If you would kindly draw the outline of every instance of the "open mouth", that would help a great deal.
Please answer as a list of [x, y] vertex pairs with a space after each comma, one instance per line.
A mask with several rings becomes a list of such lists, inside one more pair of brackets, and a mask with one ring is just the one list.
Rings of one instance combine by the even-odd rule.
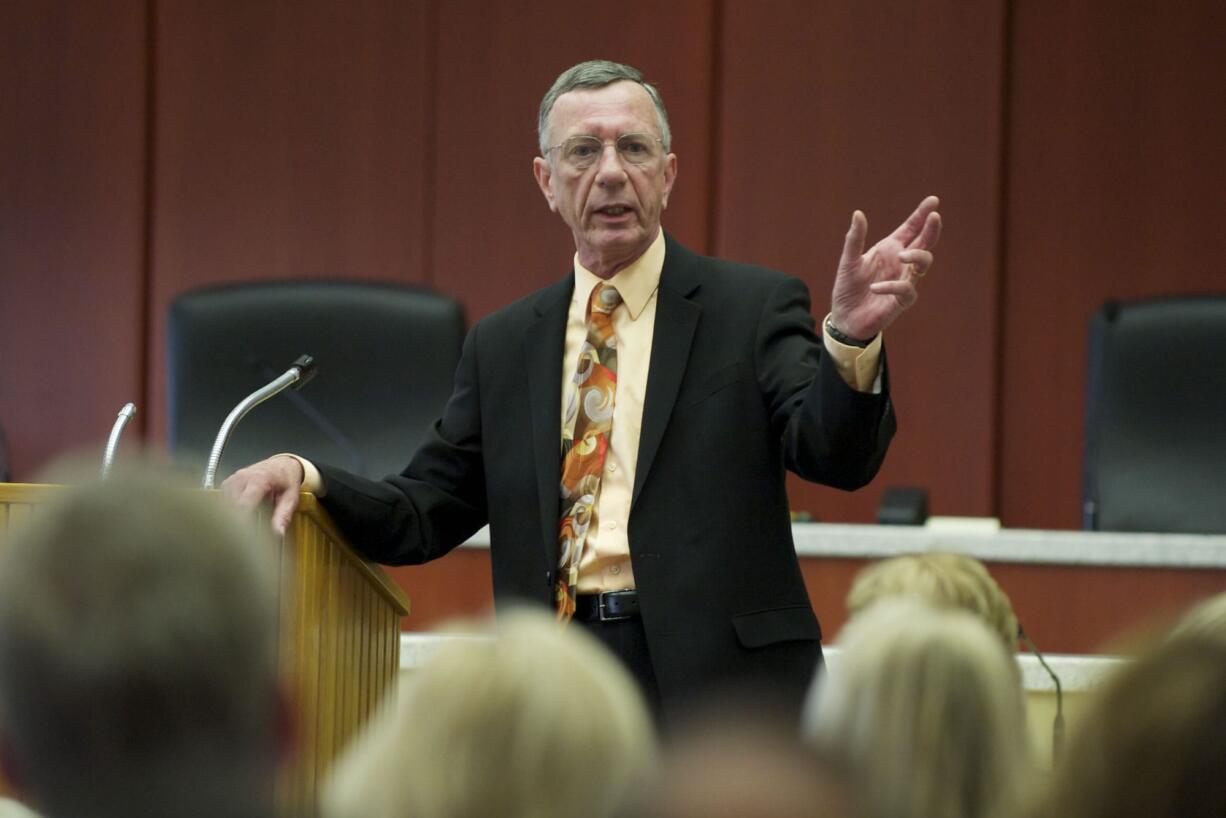
[[595, 209], [595, 214], [609, 218], [619, 218], [627, 215], [633, 212], [632, 209], [626, 206], [612, 205]]

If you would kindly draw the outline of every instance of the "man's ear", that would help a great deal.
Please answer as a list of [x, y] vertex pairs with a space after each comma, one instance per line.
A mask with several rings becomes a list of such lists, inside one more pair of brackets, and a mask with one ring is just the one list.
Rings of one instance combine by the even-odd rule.
[[556, 212], [557, 208], [552, 189], [550, 183], [552, 175], [552, 170], [547, 160], [541, 157], [536, 157], [533, 161], [533, 170], [537, 183], [546, 199], [549, 207], [551, 211]]
[[671, 153], [666, 156], [666, 164], [664, 174], [664, 190], [662, 198], [662, 207], [666, 210], [668, 203], [668, 199], [676, 179], [677, 171], [677, 158], [675, 154]]

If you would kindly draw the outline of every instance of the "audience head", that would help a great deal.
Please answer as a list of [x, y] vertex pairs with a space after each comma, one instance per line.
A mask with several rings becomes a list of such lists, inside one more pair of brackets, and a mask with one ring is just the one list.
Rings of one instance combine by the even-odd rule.
[[1016, 651], [1018, 636], [1018, 621], [1008, 598], [981, 562], [970, 556], [948, 552], [924, 552], [898, 556], [871, 564], [860, 571], [854, 580], [846, 601], [849, 613], [853, 616], [880, 600], [900, 596], [914, 596], [935, 607], [963, 609], [979, 617], [998, 635], [1010, 651]]
[[1198, 637], [1217, 641], [1226, 645], [1226, 591], [1205, 599], [1188, 610], [1173, 628], [1170, 635], [1172, 639], [1187, 637]]
[[0, 735], [7, 775], [42, 812], [54, 817], [248, 814], [271, 802], [271, 775], [283, 747], [285, 715], [276, 680], [276, 588], [269, 544], [227, 510], [216, 496], [178, 485], [163, 474], [116, 474], [106, 481], [67, 489], [20, 528], [0, 553]]
[[17, 801], [11, 799], [0, 797], [0, 818], [41, 818], [36, 814], [23, 804]]
[[1191, 635], [1169, 640], [1122, 669], [1098, 694], [1071, 740], [1066, 755], [1054, 773], [1050, 798], [1040, 814], [1057, 818], [1215, 818], [1226, 815], [1226, 693], [1226, 641]]
[[655, 758], [654, 728], [635, 683], [621, 664], [579, 627], [561, 628], [549, 614], [521, 611], [502, 616], [495, 639], [474, 635], [450, 640], [400, 687], [397, 704], [384, 711], [343, 757], [323, 795], [323, 813], [330, 818], [566, 818], [577, 815], [593, 818], [609, 815]]
[[671, 734], [661, 762], [645, 786], [637, 790], [621, 814], [626, 818], [849, 818], [855, 815], [840, 759], [799, 740], [794, 720], [785, 722], [765, 713], [749, 713], [733, 705], [717, 710], [707, 710]]
[[827, 674], [818, 677], [805, 718], [805, 731], [821, 747], [840, 750], [847, 755], [861, 812], [867, 818], [1005, 818], [1016, 815], [1029, 759], [1022, 693], [1012, 657], [982, 621], [963, 611], [936, 609], [915, 599], [883, 600], [851, 621], [841, 636], [842, 651]]

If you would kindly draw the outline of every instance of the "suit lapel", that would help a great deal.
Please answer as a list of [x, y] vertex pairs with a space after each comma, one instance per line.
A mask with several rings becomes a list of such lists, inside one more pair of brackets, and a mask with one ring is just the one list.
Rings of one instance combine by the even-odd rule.
[[556, 562], [561, 457], [561, 367], [568, 310], [574, 281], [572, 274], [546, 289], [535, 302], [536, 318], [528, 327], [524, 337], [524, 350], [531, 409], [532, 449], [538, 486], [539, 510], [543, 540], [552, 566]]
[[701, 305], [689, 299], [700, 283], [695, 256], [666, 235], [666, 255], [660, 283], [649, 372], [644, 404], [639, 449], [631, 505], [632, 509], [650, 471], [673, 409], [684, 375], [694, 335], [701, 312]]

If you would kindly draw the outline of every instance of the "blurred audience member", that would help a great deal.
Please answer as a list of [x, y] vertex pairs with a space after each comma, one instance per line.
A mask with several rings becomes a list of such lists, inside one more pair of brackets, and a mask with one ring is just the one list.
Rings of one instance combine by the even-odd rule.
[[1024, 720], [1024, 702], [1013, 659], [981, 620], [963, 611], [938, 609], [914, 599], [883, 600], [853, 619], [840, 639], [843, 650], [828, 675], [815, 683], [816, 701], [806, 712], [804, 730], [820, 747], [845, 753], [850, 763], [855, 795], [865, 818], [1011, 818], [1020, 813], [1022, 788], [1033, 784]]
[[451, 639], [399, 689], [398, 702], [382, 713], [342, 759], [324, 792], [321, 810], [329, 818], [602, 818], [614, 810], [655, 759], [654, 727], [635, 683], [617, 659], [580, 628], [561, 629], [550, 614], [519, 611], [500, 619], [496, 638]]
[[1016, 652], [1018, 637], [1018, 621], [1009, 599], [981, 562], [970, 556], [948, 552], [923, 552], [898, 556], [868, 565], [856, 575], [846, 601], [849, 614], [854, 616], [879, 600], [901, 596], [914, 596], [938, 608], [958, 608], [979, 616], [1001, 639], [1009, 651]]
[[37, 814], [28, 809], [25, 805], [11, 799], [0, 797], [0, 818], [40, 818]]
[[1124, 668], [1096, 696], [1091, 708], [1071, 739], [1067, 755], [1055, 771], [1050, 798], [1035, 814], [1055, 818], [1216, 818], [1226, 815], [1226, 645], [1219, 637], [1212, 639], [1196, 636], [1175, 637]]
[[851, 818], [855, 815], [845, 781], [845, 771], [836, 759], [798, 740], [794, 722], [783, 724], [766, 718], [726, 711], [707, 711], [704, 721], [675, 733], [661, 763], [646, 786], [637, 791], [621, 814], [623, 818], [837, 818]]
[[1171, 631], [1170, 638], [1201, 637], [1226, 644], [1226, 591], [1210, 597], [1201, 601], [1186, 612]]
[[289, 742], [286, 713], [276, 680], [276, 582], [268, 545], [224, 507], [220, 498], [176, 485], [163, 474], [115, 474], [108, 481], [69, 489], [31, 518], [0, 553], [0, 754], [7, 780], [47, 818], [204, 818], [262, 818], [271, 814], [275, 765]]

